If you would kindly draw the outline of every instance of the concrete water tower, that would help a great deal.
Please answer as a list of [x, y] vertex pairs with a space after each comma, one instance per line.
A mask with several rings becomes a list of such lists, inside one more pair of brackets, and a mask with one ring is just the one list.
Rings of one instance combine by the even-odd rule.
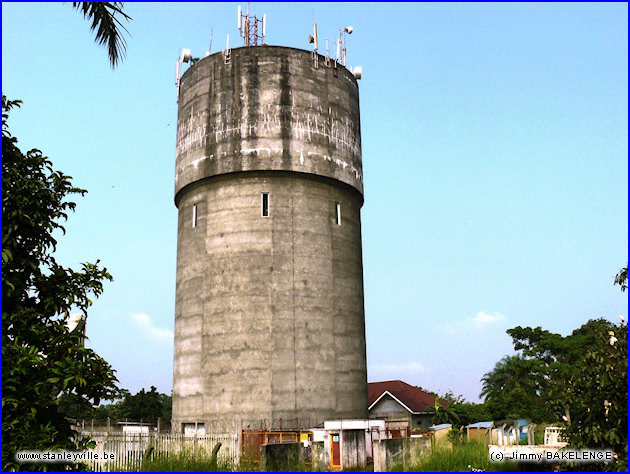
[[173, 401], [173, 430], [178, 431], [237, 431], [242, 428], [316, 426], [328, 419], [367, 418], [367, 389], [361, 231], [360, 213], [363, 202], [363, 189], [358, 85], [356, 78], [343, 64], [316, 52], [284, 47], [251, 44], [251, 28], [248, 46], [225, 50], [196, 61], [182, 76], [179, 82], [175, 192], [178, 220]]

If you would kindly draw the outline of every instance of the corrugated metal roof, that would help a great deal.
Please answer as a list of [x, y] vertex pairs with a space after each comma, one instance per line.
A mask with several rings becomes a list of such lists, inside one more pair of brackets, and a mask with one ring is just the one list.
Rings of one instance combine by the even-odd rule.
[[485, 421], [481, 422], [478, 422], [468, 425], [469, 428], [491, 428], [494, 424], [494, 422], [492, 421]]
[[452, 428], [452, 424], [441, 424], [439, 425], [435, 425], [428, 427], [429, 431], [439, 431], [444, 429], [448, 429]]

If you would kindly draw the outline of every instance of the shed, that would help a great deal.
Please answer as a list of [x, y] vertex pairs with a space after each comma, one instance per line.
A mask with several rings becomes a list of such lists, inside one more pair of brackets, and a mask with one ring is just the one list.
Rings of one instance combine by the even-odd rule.
[[324, 429], [313, 429], [313, 463], [321, 468], [335, 471], [344, 470], [361, 469], [365, 467], [367, 462], [367, 437], [371, 428], [384, 427], [384, 422], [379, 420], [332, 420], [324, 422]]
[[433, 425], [429, 427], [429, 431], [431, 434], [431, 439], [434, 446], [441, 444], [449, 443], [448, 442], [447, 434], [452, 430], [452, 424], [440, 424], [438, 425]]
[[493, 443], [492, 434], [492, 430], [495, 426], [493, 421], [484, 421], [471, 424], [466, 427], [467, 440], [477, 440], [484, 441], [489, 443]]

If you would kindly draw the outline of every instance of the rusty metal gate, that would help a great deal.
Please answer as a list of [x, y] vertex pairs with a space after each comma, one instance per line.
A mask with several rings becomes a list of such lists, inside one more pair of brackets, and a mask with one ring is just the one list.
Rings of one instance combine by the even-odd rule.
[[260, 463], [261, 448], [261, 444], [286, 443], [300, 442], [300, 431], [287, 431], [241, 430], [241, 460], [248, 463]]

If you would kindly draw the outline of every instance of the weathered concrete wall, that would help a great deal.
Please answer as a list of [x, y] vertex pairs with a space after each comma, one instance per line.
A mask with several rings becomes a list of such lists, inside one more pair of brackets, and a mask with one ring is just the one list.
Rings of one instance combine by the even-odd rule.
[[311, 52], [292, 48], [266, 46], [233, 49], [230, 64], [225, 64], [223, 51], [202, 59], [184, 73], [180, 85], [175, 188], [176, 194], [189, 184], [205, 177], [237, 171], [258, 170], [292, 170], [331, 177], [351, 185], [361, 192], [363, 188], [358, 87], [356, 79], [345, 67], [338, 67], [336, 77], [333, 68], [325, 68], [322, 56], [318, 68], [313, 67]]
[[312, 444], [312, 470], [316, 472], [321, 472], [326, 470], [330, 465], [330, 460], [329, 451], [326, 450], [324, 441], [314, 441]]
[[433, 420], [435, 416], [434, 414], [420, 414], [418, 415], [412, 415], [411, 420], [411, 428], [427, 428], [433, 424]]
[[[331, 455], [332, 457], [332, 442], [331, 437], [335, 435], [339, 435], [339, 458], [340, 466], [335, 466], [335, 468], [345, 470], [365, 467], [367, 463], [366, 429], [347, 429], [340, 430], [334, 429], [332, 430], [327, 430], [322, 441], [314, 441], [313, 446], [313, 462], [323, 466], [328, 470], [333, 469]], [[315, 448], [317, 442], [317, 450]]]
[[374, 472], [384, 472], [399, 468], [405, 469], [413, 465], [423, 456], [430, 453], [431, 449], [431, 438], [402, 438], [374, 440], [373, 447]]
[[285, 443], [265, 444], [261, 445], [261, 467], [263, 472], [293, 471], [303, 465], [304, 460], [303, 455], [304, 448], [302, 443]]
[[366, 467], [367, 458], [365, 430], [343, 430], [341, 433], [341, 466], [343, 470], [356, 469]]
[[[225, 421], [233, 429], [258, 425], [260, 420], [297, 419], [314, 423], [340, 418], [366, 418], [367, 397], [360, 210], [363, 204], [357, 83], [347, 70], [340, 68], [337, 78], [320, 61], [320, 69], [312, 68], [311, 52], [277, 47], [257, 47], [232, 50], [232, 64], [224, 65], [223, 52], [204, 58], [185, 73], [180, 86], [175, 200], [179, 210], [174, 344], [173, 425], [177, 431], [182, 423]], [[261, 217], [261, 193], [269, 194], [269, 217]], [[335, 220], [336, 202], [341, 206], [341, 226]], [[197, 225], [193, 227], [193, 209], [196, 205]]]

